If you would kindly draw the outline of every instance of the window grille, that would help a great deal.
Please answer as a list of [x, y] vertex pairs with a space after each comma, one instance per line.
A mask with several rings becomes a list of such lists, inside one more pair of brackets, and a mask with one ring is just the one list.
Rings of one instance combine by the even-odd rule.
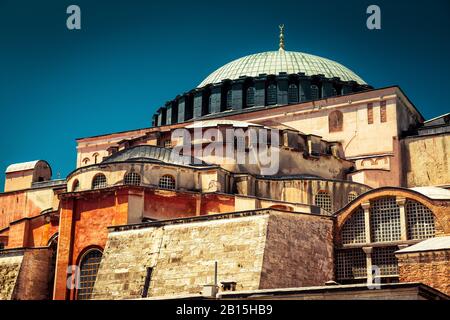
[[349, 244], [366, 243], [365, 222], [364, 210], [360, 206], [345, 223], [342, 229], [342, 240], [343, 244]]
[[127, 185], [132, 185], [139, 186], [141, 183], [141, 177], [138, 173], [132, 172], [130, 172], [126, 174], [124, 178], [124, 184]]
[[320, 192], [316, 194], [315, 199], [315, 205], [329, 212], [332, 212], [332, 208], [331, 197], [329, 193], [325, 191], [318, 191]]
[[430, 238], [435, 236], [435, 223], [433, 214], [430, 209], [419, 203], [415, 201], [408, 200], [406, 204], [407, 227], [408, 233], [408, 239], [415, 240], [420, 240]]
[[167, 189], [174, 190], [175, 188], [175, 180], [172, 176], [168, 175], [165, 175], [161, 177], [159, 181], [159, 187], [163, 189]]
[[298, 95], [299, 93], [297, 85], [294, 84], [290, 84], [288, 88], [288, 103], [291, 104], [298, 103], [299, 101]]
[[398, 264], [394, 252], [398, 250], [397, 246], [392, 247], [377, 247], [373, 248], [372, 257], [372, 265], [377, 266], [380, 270], [380, 276], [393, 275], [398, 275]]
[[368, 103], [367, 108], [368, 124], [373, 124], [373, 103]]
[[92, 184], [92, 189], [96, 189], [105, 188], [107, 185], [106, 181], [106, 177], [102, 174], [99, 174], [94, 177]]
[[387, 101], [381, 101], [380, 104], [380, 122], [386, 122], [387, 120], [386, 102]]
[[346, 280], [360, 278], [367, 278], [366, 255], [362, 249], [348, 249], [346, 250], [338, 250], [336, 253], [336, 276], [337, 280]]
[[88, 252], [82, 259], [80, 263], [80, 267], [79, 272], [80, 272], [79, 283], [79, 288], [77, 291], [77, 298], [80, 300], [87, 300], [91, 298], [100, 263], [102, 256], [102, 251], [95, 249]]
[[311, 100], [315, 100], [319, 99], [319, 89], [317, 85], [312, 85], [310, 86], [311, 92]]
[[273, 105], [277, 104], [277, 87], [273, 84], [272, 84], [268, 86], [267, 93], [267, 105]]
[[232, 90], [228, 90], [227, 95], [226, 103], [227, 109], [232, 109]]
[[164, 141], [164, 147], [167, 148], [171, 148], [172, 146], [172, 142], [171, 140], [168, 140]]
[[399, 207], [396, 202], [395, 197], [387, 197], [376, 200], [371, 203], [370, 210], [370, 217], [371, 231], [372, 241], [377, 242], [395, 241], [401, 239], [400, 214]]
[[247, 90], [246, 104], [249, 108], [250, 107], [255, 105], [255, 88], [253, 87], [249, 87]]
[[355, 192], [350, 192], [348, 195], [348, 203], [352, 202], [354, 200], [358, 197], [358, 194]]

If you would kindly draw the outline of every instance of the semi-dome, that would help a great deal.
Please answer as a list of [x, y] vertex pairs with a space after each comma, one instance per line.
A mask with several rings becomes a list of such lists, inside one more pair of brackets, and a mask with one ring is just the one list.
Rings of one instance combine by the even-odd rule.
[[200, 83], [198, 87], [202, 87], [209, 84], [218, 83], [225, 79], [236, 80], [243, 76], [254, 77], [263, 74], [278, 74], [283, 71], [288, 74], [303, 73], [308, 76], [318, 75], [321, 74], [328, 78], [338, 77], [343, 81], [354, 81], [361, 85], [366, 84], [365, 81], [351, 70], [341, 64], [331, 60], [317, 56], [300, 52], [286, 51], [282, 49], [276, 51], [271, 51], [253, 54], [235, 60], [221, 67], [212, 73]]

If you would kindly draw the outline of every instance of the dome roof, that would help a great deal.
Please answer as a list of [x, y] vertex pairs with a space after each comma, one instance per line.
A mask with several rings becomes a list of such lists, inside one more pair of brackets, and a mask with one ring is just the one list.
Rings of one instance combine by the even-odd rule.
[[223, 66], [212, 73], [200, 83], [198, 87], [202, 87], [209, 84], [218, 83], [226, 79], [235, 80], [242, 76], [256, 77], [260, 74], [276, 74], [283, 72], [290, 74], [298, 73], [302, 72], [308, 76], [323, 74], [327, 78], [339, 77], [342, 81], [354, 81], [362, 85], [366, 84], [362, 78], [346, 67], [334, 61], [313, 55], [300, 52], [286, 51], [281, 49], [277, 51], [271, 51], [249, 55], [235, 60]]

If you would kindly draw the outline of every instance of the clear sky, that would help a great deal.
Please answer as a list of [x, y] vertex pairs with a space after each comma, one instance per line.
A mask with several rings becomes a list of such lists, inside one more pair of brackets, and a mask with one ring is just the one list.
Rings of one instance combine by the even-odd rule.
[[[51, 163], [55, 179], [58, 171], [64, 177], [75, 168], [76, 157], [75, 138], [146, 127], [150, 126], [152, 113], [167, 101], [179, 94], [196, 87], [208, 74], [229, 61], [248, 54], [278, 49], [278, 24], [285, 23], [286, 50], [305, 52], [329, 58], [346, 65], [375, 88], [399, 84], [427, 119], [450, 111], [448, 100], [450, 85], [450, 0], [432, 0], [426, 1], [315, 1], [262, 1], [238, 0], [217, 1], [61, 0], [56, 1], [42, 0], [0, 0], [0, 190], [3, 190], [4, 170], [8, 164], [44, 158]], [[72, 4], [80, 5], [82, 15], [82, 30], [70, 32], [66, 27], [66, 8]], [[366, 28], [366, 7], [371, 4], [380, 5], [382, 17], [382, 30], [371, 31]]]

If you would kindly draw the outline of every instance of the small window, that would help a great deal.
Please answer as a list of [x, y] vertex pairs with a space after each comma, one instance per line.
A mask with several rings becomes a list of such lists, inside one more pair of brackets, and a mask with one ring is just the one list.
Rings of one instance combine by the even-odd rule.
[[315, 205], [329, 212], [332, 212], [332, 205], [331, 198], [330, 194], [326, 191], [320, 191], [316, 194], [315, 199]]
[[343, 113], [338, 110], [334, 110], [336, 111], [331, 112], [328, 117], [329, 128], [329, 132], [339, 132], [343, 130]]
[[1, 242], [0, 243], [0, 250], [4, 250], [5, 246], [5, 244]]
[[141, 183], [141, 177], [138, 173], [132, 172], [128, 172], [124, 177], [124, 184], [127, 185], [132, 185], [139, 186]]
[[98, 249], [94, 249], [87, 252], [82, 258], [80, 262], [79, 270], [80, 274], [79, 283], [79, 288], [77, 291], [77, 296], [78, 300], [87, 300], [91, 299], [92, 293], [97, 275], [101, 260], [102, 256], [102, 252]]
[[311, 100], [315, 100], [319, 99], [319, 89], [317, 85], [312, 85], [310, 86], [311, 92]]
[[73, 182], [72, 187], [72, 191], [75, 192], [79, 190], [80, 188], [79, 181], [77, 179]]
[[99, 174], [95, 176], [92, 182], [92, 189], [96, 189], [105, 188], [107, 185], [106, 178], [103, 174]]
[[277, 103], [277, 89], [276, 85], [272, 84], [271, 83], [268, 87], [267, 92], [267, 105], [276, 105]]
[[97, 164], [98, 163], [98, 159], [99, 155], [98, 153], [95, 153], [93, 154], [94, 164]]
[[373, 124], [373, 103], [368, 103], [367, 108], [367, 114], [368, 120], [368, 124]]
[[209, 114], [212, 113], [212, 100], [213, 96], [211, 95], [210, 94], [208, 101], [208, 112]]
[[298, 94], [299, 94], [298, 88], [296, 84], [290, 84], [288, 88], [288, 103], [290, 104], [294, 104], [299, 102]]
[[164, 142], [164, 147], [167, 148], [172, 148], [172, 144], [171, 140], [167, 140], [165, 141]]
[[350, 192], [348, 195], [348, 203], [352, 202], [354, 200], [358, 197], [358, 194], [355, 192]]
[[86, 159], [85, 157], [82, 161], [84, 165], [85, 165], [89, 164], [90, 160], [90, 159], [86, 157]]
[[255, 105], [255, 89], [254, 87], [250, 87], [247, 89], [247, 93], [246, 102], [247, 107], [250, 107]]
[[386, 101], [381, 101], [380, 104], [380, 122], [385, 123], [383, 122], [387, 122], [386, 105]]
[[226, 105], [227, 109], [232, 109], [232, 90], [228, 90], [227, 94]]
[[161, 177], [159, 181], [159, 187], [163, 189], [175, 190], [175, 179], [170, 175], [165, 175]]

